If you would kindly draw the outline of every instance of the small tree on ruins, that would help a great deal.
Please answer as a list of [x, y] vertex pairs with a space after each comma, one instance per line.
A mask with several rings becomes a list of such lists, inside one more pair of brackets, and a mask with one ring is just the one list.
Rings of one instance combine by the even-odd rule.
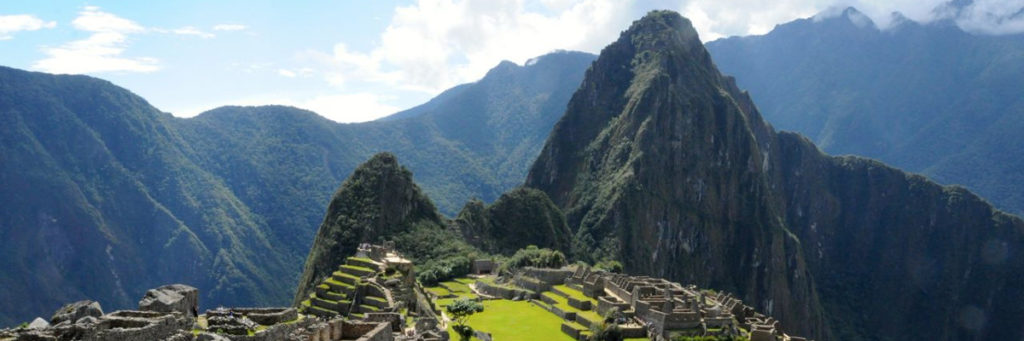
[[466, 325], [468, 318], [473, 314], [485, 310], [482, 304], [473, 300], [465, 298], [459, 298], [452, 303], [446, 306], [446, 310], [449, 317], [455, 324], [453, 328], [460, 337], [460, 340], [467, 341], [472, 336], [473, 330], [470, 326]]

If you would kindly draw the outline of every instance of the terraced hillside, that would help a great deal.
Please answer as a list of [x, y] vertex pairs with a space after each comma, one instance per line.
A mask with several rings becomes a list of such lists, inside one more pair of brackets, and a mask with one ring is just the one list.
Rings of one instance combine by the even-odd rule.
[[345, 316], [356, 318], [365, 318], [365, 313], [394, 310], [394, 300], [381, 285], [367, 279], [378, 276], [386, 276], [386, 266], [369, 258], [357, 257], [349, 257], [343, 265], [338, 266], [338, 270], [322, 281], [309, 296], [309, 298], [301, 302], [300, 309], [303, 313], [324, 317]]

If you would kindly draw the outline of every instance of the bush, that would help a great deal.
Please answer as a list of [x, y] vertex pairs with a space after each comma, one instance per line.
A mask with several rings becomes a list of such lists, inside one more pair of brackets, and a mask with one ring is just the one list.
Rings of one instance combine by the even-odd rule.
[[567, 264], [566, 258], [562, 252], [545, 248], [539, 248], [531, 244], [527, 248], [518, 250], [514, 255], [502, 263], [500, 271], [503, 273], [509, 273], [523, 267], [559, 268]]

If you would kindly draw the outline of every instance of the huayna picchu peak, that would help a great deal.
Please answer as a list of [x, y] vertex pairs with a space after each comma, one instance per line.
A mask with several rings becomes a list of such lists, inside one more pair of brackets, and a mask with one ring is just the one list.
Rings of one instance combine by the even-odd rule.
[[[338, 341], [531, 340], [588, 341], [1024, 340], [1024, 219], [1000, 211], [962, 186], [945, 186], [865, 157], [828, 155], [799, 133], [777, 131], [762, 116], [752, 96], [719, 70], [691, 22], [673, 11], [651, 11], [634, 22], [597, 56], [574, 52], [555, 52], [519, 65], [504, 60], [477, 82], [456, 86], [418, 107], [369, 123], [337, 124], [306, 110], [283, 106], [222, 107], [191, 118], [172, 118], [125, 89], [89, 77], [39, 74], [0, 67], [0, 147], [0, 236], [4, 241], [3, 269], [0, 321], [32, 321], [0, 330], [0, 340]], [[867, 15], [850, 8], [833, 17], [803, 20], [864, 37], [880, 32]], [[334, 59], [364, 61], [340, 46]], [[298, 80], [299, 73], [280, 68], [279, 75]]]
[[921, 340], [1018, 339], [1023, 331], [1014, 325], [1023, 318], [1024, 256], [1007, 250], [1021, 250], [1024, 225], [1019, 218], [1002, 213], [965, 189], [946, 187], [866, 159], [826, 156], [805, 138], [792, 133], [776, 133], [762, 118], [750, 97], [719, 73], [686, 20], [670, 12], [654, 12], [636, 23], [602, 53], [586, 75], [529, 174], [525, 185], [543, 190], [563, 208], [580, 256], [621, 260], [626, 272], [659, 276], [677, 281], [730, 291], [783, 322], [786, 331], [821, 339]]

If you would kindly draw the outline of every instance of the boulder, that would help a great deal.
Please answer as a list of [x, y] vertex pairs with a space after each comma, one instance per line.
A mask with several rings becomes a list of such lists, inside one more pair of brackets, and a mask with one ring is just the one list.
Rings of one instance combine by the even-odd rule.
[[143, 298], [139, 301], [139, 310], [145, 311], [166, 312], [179, 312], [186, 316], [193, 317], [198, 308], [198, 291], [196, 288], [182, 284], [172, 284], [153, 289], [148, 290]]
[[50, 323], [55, 325], [65, 321], [73, 323], [86, 316], [99, 317], [103, 315], [102, 308], [98, 302], [89, 300], [84, 300], [65, 305], [56, 311], [50, 320]]
[[44, 329], [50, 326], [50, 324], [45, 320], [40, 317], [36, 317], [27, 327], [29, 329]]

